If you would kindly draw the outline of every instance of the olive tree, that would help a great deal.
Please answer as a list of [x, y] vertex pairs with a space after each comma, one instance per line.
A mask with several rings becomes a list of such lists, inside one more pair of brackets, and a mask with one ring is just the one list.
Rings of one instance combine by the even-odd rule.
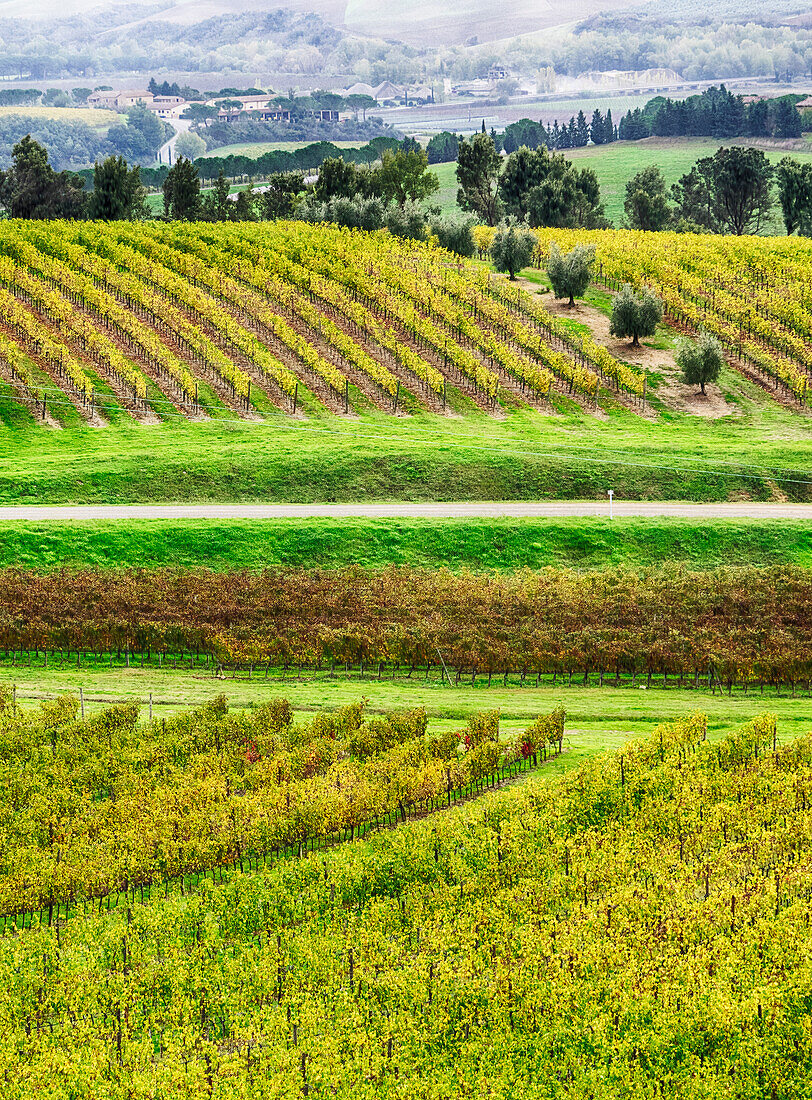
[[569, 298], [569, 306], [574, 306], [574, 299], [584, 294], [591, 280], [595, 261], [595, 245], [578, 245], [569, 253], [561, 253], [555, 242], [551, 242], [547, 267], [547, 272], [556, 298]]
[[527, 231], [517, 227], [512, 226], [498, 230], [490, 249], [490, 254], [495, 267], [498, 271], [508, 273], [510, 279], [515, 280], [516, 273], [528, 266], [531, 261], [536, 242], [534, 236]]
[[724, 354], [720, 343], [708, 333], [702, 332], [697, 339], [682, 339], [679, 343], [676, 361], [682, 372], [682, 380], [689, 385], [699, 385], [704, 396], [706, 383], [717, 381], [724, 362]]
[[635, 292], [629, 284], [625, 284], [614, 300], [610, 328], [611, 334], [619, 338], [631, 338], [633, 347], [638, 347], [640, 339], [654, 334], [663, 314], [663, 305], [659, 298], [645, 288], [639, 292]]

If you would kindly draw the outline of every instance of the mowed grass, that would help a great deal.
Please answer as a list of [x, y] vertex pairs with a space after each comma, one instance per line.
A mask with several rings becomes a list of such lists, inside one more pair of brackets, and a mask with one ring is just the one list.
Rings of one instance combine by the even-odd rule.
[[225, 521], [214, 520], [88, 521], [69, 524], [11, 522], [0, 527], [0, 568], [15, 567], [48, 571], [61, 568], [142, 566], [223, 571], [273, 567], [340, 568], [354, 565], [373, 569], [404, 565], [431, 569], [511, 571], [547, 567], [583, 569], [623, 568], [644, 569], [667, 563], [698, 569], [738, 565], [812, 567], [812, 528], [804, 521], [725, 521], [693, 522], [675, 519], [570, 518], [557, 519], [413, 520], [318, 519], [304, 520]]
[[264, 678], [260, 671], [250, 681], [246, 672], [218, 677], [201, 667], [195, 671], [136, 667], [94, 670], [72, 666], [42, 668], [42, 658], [31, 667], [0, 663], [0, 686], [16, 687], [17, 704], [26, 709], [59, 694], [83, 694], [86, 715], [120, 701], [140, 704], [142, 720], [148, 720], [151, 695], [153, 717], [164, 717], [188, 707], [199, 706], [224, 693], [232, 708], [254, 707], [272, 698], [287, 697], [299, 717], [353, 703], [364, 697], [371, 712], [425, 706], [433, 729], [458, 728], [479, 711], [500, 709], [502, 736], [523, 730], [534, 718], [560, 705], [567, 711], [564, 757], [559, 766], [569, 766], [594, 753], [618, 748], [632, 739], [650, 736], [657, 724], [699, 711], [708, 714], [710, 738], [719, 738], [756, 715], [767, 712], [776, 714], [780, 741], [787, 742], [812, 730], [812, 697], [775, 693], [771, 688], [763, 694], [713, 694], [706, 689], [694, 690], [564, 686], [503, 687], [499, 678], [490, 689], [484, 677], [475, 685], [448, 686], [434, 671], [427, 682], [422, 674], [387, 681], [357, 674], [333, 678], [325, 674]]
[[674, 413], [647, 420], [607, 399], [605, 416], [598, 418], [568, 402], [546, 413], [524, 407], [508, 407], [500, 419], [474, 409], [455, 419], [422, 412], [399, 420], [369, 408], [348, 419], [334, 416], [293, 421], [279, 413], [266, 421], [213, 420], [196, 423], [170, 417], [161, 425], [143, 427], [123, 415], [104, 429], [78, 423], [62, 432], [48, 429], [26, 412], [0, 424], [0, 502], [13, 504], [244, 501], [306, 502], [400, 500], [606, 499], [606, 490], [613, 487], [617, 499], [698, 500], [812, 498], [812, 479], [808, 474], [812, 421], [735, 375], [721, 381], [735, 414], [715, 420]]
[[[652, 165], [660, 167], [669, 187], [690, 170], [697, 159], [714, 154], [719, 147], [736, 143], [736, 138], [723, 141], [707, 138], [675, 139], [652, 138], [637, 142], [622, 142], [563, 151], [566, 157], [594, 169], [598, 177], [607, 216], [615, 226], [620, 226], [624, 217], [625, 184], [638, 172]], [[446, 214], [457, 212], [456, 197], [458, 186], [455, 175], [456, 163], [431, 166], [438, 179], [441, 188], [431, 199]], [[812, 142], [808, 151], [796, 151], [765, 149], [765, 154], [774, 166], [785, 156], [791, 156], [805, 163], [812, 162]], [[784, 232], [778, 206], [769, 229], [779, 234]]]

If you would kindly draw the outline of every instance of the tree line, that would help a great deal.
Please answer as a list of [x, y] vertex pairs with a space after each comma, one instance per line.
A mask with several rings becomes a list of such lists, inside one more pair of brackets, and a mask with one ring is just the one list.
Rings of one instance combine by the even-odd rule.
[[[596, 108], [589, 123], [582, 111], [560, 126], [557, 120], [551, 125], [525, 118], [508, 125], [503, 133], [499, 134], [492, 128], [490, 135], [498, 152], [512, 153], [523, 146], [533, 150], [542, 146], [555, 150], [586, 147], [590, 142], [595, 145], [606, 144], [618, 140], [618, 131], [612, 120], [611, 108], [604, 115]], [[460, 145], [466, 138], [448, 131], [444, 131], [430, 138], [426, 148], [429, 163], [448, 163], [457, 159]], [[486, 132], [483, 121], [482, 133]]]
[[620, 140], [634, 141], [654, 136], [704, 136], [720, 138], [739, 137], [759, 137], [781, 139], [792, 139], [802, 137], [803, 121], [796, 105], [803, 97], [799, 95], [788, 95], [772, 98], [759, 98], [747, 103], [741, 94], [733, 95], [723, 84], [682, 100], [659, 97], [652, 99], [643, 107], [628, 112], [621, 120], [618, 130]]
[[399, 139], [389, 136], [377, 136], [360, 147], [342, 148], [329, 141], [315, 142], [293, 150], [270, 150], [257, 157], [231, 154], [225, 157], [209, 155], [195, 159], [195, 165], [202, 180], [215, 180], [222, 172], [227, 178], [246, 177], [262, 179], [276, 173], [293, 171], [304, 172], [317, 170], [327, 158], [340, 159], [352, 163], [370, 165], [381, 159], [385, 150], [397, 150], [402, 144]]
[[626, 183], [624, 208], [630, 228], [658, 231], [671, 229], [739, 235], [758, 232], [766, 226], [773, 214], [777, 198], [787, 234], [812, 235], [812, 162], [803, 163], [792, 157], [784, 157], [775, 168], [760, 149], [737, 146], [720, 149], [712, 156], [702, 158], [669, 189], [659, 166], [648, 166]]

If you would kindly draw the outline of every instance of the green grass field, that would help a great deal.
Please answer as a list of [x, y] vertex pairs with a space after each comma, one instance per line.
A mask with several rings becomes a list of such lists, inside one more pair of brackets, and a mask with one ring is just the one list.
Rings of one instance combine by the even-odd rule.
[[432, 569], [511, 570], [548, 567], [584, 569], [656, 567], [666, 562], [700, 570], [725, 565], [812, 565], [812, 531], [805, 521], [686, 522], [682, 520], [573, 518], [549, 520], [397, 520], [133, 521], [58, 523], [6, 523], [0, 530], [0, 566], [50, 570], [69, 566], [77, 568], [123, 566], [205, 568], [220, 571], [283, 566], [337, 568], [355, 564], [370, 569], [402, 564]]
[[[399, 500], [604, 499], [610, 487], [619, 499], [812, 499], [808, 462], [812, 419], [781, 405], [762, 389], [727, 368], [719, 380], [731, 414], [714, 419], [666, 408], [656, 394], [662, 377], [651, 371], [649, 397], [657, 417], [643, 418], [604, 395], [599, 418], [557, 394], [549, 412], [508, 405], [497, 419], [460, 396], [456, 416], [439, 417], [410, 402], [411, 415], [396, 420], [364, 403], [348, 418], [335, 417], [311, 400], [305, 420], [293, 421], [266, 403], [263, 422], [236, 419], [212, 391], [206, 394], [214, 419], [195, 423], [161, 409], [162, 423], [143, 427], [114, 406], [110, 424], [102, 429], [85, 425], [72, 405], [52, 408], [64, 431], [46, 429], [12, 399], [10, 389], [0, 380], [0, 503], [134, 503], [188, 501], [257, 501], [306, 502]], [[364, 546], [352, 532], [328, 549], [329, 538], [316, 525], [299, 548], [287, 537], [272, 535], [250, 548], [250, 536], [230, 535], [227, 554], [218, 533], [211, 534], [210, 557], [214, 567], [232, 553], [250, 566], [265, 554], [292, 562], [308, 551], [340, 564], [353, 554], [370, 564], [407, 560], [412, 553], [425, 553], [427, 563], [450, 554], [444, 535], [418, 543], [413, 534], [377, 534]], [[578, 564], [585, 549], [559, 528], [552, 548], [523, 548], [519, 534], [497, 550], [472, 533], [470, 548], [450, 556], [457, 564], [499, 568], [528, 563]], [[37, 535], [14, 535], [16, 550], [48, 565], [67, 551], [65, 537], [52, 532], [37, 551]], [[663, 535], [662, 546], [683, 560], [702, 562], [711, 553], [690, 537]], [[768, 553], [772, 536], [728, 543], [724, 552], [751, 562]], [[112, 552], [89, 532], [74, 551], [94, 561]], [[151, 541], [157, 558], [184, 552], [181, 539], [170, 543], [156, 529]], [[616, 546], [587, 551], [583, 564], [589, 567], [619, 560]], [[792, 561], [804, 561], [808, 550], [802, 534], [792, 534], [782, 550]], [[642, 564], [657, 556], [659, 535], [632, 553]], [[592, 288], [584, 302], [607, 313], [611, 298]], [[674, 332], [664, 327], [650, 343], [658, 349], [673, 346]], [[526, 280], [544, 287], [548, 281], [542, 272], [527, 270]], [[115, 544], [128, 561], [133, 553], [125, 534]], [[10, 560], [0, 538], [0, 561]]]
[[246, 672], [220, 679], [202, 669], [196, 671], [134, 667], [95, 671], [72, 667], [43, 669], [41, 660], [32, 668], [0, 662], [0, 686], [15, 686], [18, 704], [26, 708], [43, 698], [82, 690], [87, 714], [119, 701], [138, 702], [143, 706], [142, 718], [148, 718], [150, 694], [154, 717], [163, 717], [189, 706], [198, 706], [224, 693], [234, 708], [252, 707], [276, 697], [287, 698], [299, 714], [345, 706], [365, 697], [372, 712], [425, 706], [434, 729], [457, 728], [476, 712], [500, 708], [502, 733], [518, 732], [537, 716], [561, 705], [567, 710], [565, 763], [570, 764], [598, 752], [618, 748], [633, 738], [648, 736], [656, 725], [700, 710], [708, 715], [710, 736], [720, 737], [758, 713], [769, 712], [777, 715], [781, 740], [785, 742], [812, 730], [812, 699], [805, 695], [792, 698], [787, 692], [744, 695], [739, 689], [730, 697], [705, 690], [557, 687], [490, 687], [481, 679], [476, 687], [451, 687], [432, 676], [428, 683], [420, 674], [390, 682], [354, 675], [331, 679], [327, 676], [273, 676], [267, 681], [258, 673], [250, 682]]
[[162, 425], [143, 427], [122, 415], [104, 429], [79, 424], [75, 412], [63, 432], [44, 428], [12, 401], [0, 399], [0, 501], [10, 503], [195, 501], [474, 500], [574, 498], [606, 499], [606, 489], [613, 488], [619, 498], [722, 500], [731, 497], [806, 499], [809, 495], [808, 460], [812, 421], [779, 405], [759, 388], [731, 372], [721, 380], [734, 414], [716, 420], [665, 411], [655, 419], [645, 419], [607, 399], [602, 419], [562, 400], [558, 411], [545, 414], [526, 408], [508, 408], [500, 419], [470, 408], [463, 419], [419, 413], [397, 421], [372, 409], [350, 418], [328, 417], [294, 421], [280, 413], [264, 421], [216, 420], [195, 423], [169, 416]]
[[[582, 149], [564, 151], [565, 157], [589, 165], [597, 172], [607, 216], [617, 227], [624, 218], [623, 204], [626, 182], [638, 172], [651, 165], [660, 166], [669, 186], [689, 170], [698, 158], [711, 155], [726, 142], [703, 138], [681, 139], [663, 139], [654, 138], [636, 142], [619, 142], [606, 146], [592, 146]], [[456, 200], [457, 186], [454, 163], [431, 166], [440, 183], [440, 191], [431, 198], [447, 214], [457, 211]], [[812, 144], [809, 151], [766, 150], [767, 158], [775, 165], [784, 156], [790, 155], [804, 162], [812, 162]], [[771, 229], [777, 233], [783, 233], [783, 225], [777, 208]]]
[[[566, 157], [580, 162], [585, 160], [598, 174], [607, 217], [618, 227], [624, 218], [623, 203], [626, 182], [638, 172], [653, 164], [661, 168], [669, 186], [685, 174], [700, 157], [711, 155], [724, 144], [731, 144], [707, 138], [671, 139], [653, 138], [638, 142], [619, 142], [606, 146], [592, 146], [582, 149], [563, 151]], [[430, 199], [431, 204], [439, 206], [443, 215], [459, 213], [456, 201], [458, 186], [455, 175], [456, 163], [431, 165], [441, 188]], [[233, 145], [211, 150], [209, 156], [245, 155], [259, 158], [265, 151], [299, 148], [308, 143], [285, 142]], [[812, 162], [812, 137], [807, 136], [810, 151], [765, 150], [770, 162], [776, 165], [782, 157], [790, 155], [804, 162]], [[780, 234], [784, 230], [777, 208], [769, 230]], [[157, 211], [162, 205], [162, 195], [149, 195], [150, 208]], [[336, 142], [339, 147], [352, 147], [356, 142]], [[617, 103], [629, 105], [629, 99], [621, 96]], [[614, 100], [606, 102], [615, 112]], [[580, 110], [575, 100], [569, 106]]]

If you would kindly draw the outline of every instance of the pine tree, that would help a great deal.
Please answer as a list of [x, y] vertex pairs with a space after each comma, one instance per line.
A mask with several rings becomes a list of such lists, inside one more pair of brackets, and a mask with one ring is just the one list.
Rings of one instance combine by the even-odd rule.
[[112, 156], [94, 166], [94, 188], [88, 200], [88, 216], [92, 219], [108, 221], [117, 220], [133, 220], [149, 218], [150, 214], [146, 201], [146, 190], [141, 183], [139, 165], [129, 170], [125, 158]]
[[606, 126], [605, 121], [599, 109], [596, 108], [593, 113], [590, 128], [590, 137], [593, 144], [600, 145], [606, 143]]
[[174, 220], [190, 221], [199, 218], [201, 211], [201, 195], [198, 171], [194, 163], [180, 155], [168, 174], [163, 186], [164, 212], [165, 216]]
[[589, 140], [590, 132], [583, 110], [580, 110], [577, 117], [575, 147], [581, 148], [586, 146]]
[[234, 213], [234, 208], [229, 199], [230, 188], [222, 168], [212, 189], [203, 200], [203, 218], [217, 222], [230, 220]]

